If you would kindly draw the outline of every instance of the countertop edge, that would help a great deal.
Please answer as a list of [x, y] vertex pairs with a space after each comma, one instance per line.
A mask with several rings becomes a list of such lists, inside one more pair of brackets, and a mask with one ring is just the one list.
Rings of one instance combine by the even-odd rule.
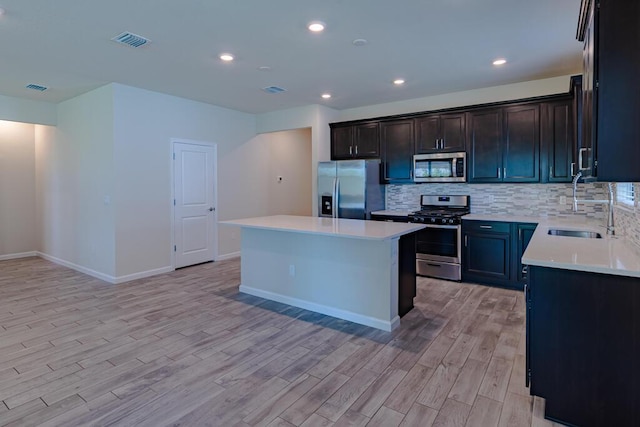
[[[332, 231], [305, 229], [277, 225], [259, 224], [249, 224], [245, 222], [248, 220], [273, 218], [271, 217], [259, 217], [257, 218], [251, 218], [232, 220], [218, 221], [219, 224], [230, 226], [237, 226], [243, 228], [259, 229], [293, 233], [333, 237], [380, 241], [395, 239], [407, 234], [411, 234], [425, 227], [424, 225], [411, 223], [394, 223], [393, 227], [398, 226], [405, 229], [399, 231], [390, 233], [383, 236], [374, 236], [355, 233]], [[376, 224], [391, 224], [375, 221], [370, 221]], [[318, 217], [298, 217], [301, 218], [311, 218], [322, 219]], [[343, 221], [348, 219], [339, 218], [338, 221]], [[351, 221], [365, 221], [363, 220], [348, 220]], [[272, 217], [280, 217], [278, 214]], [[283, 216], [286, 217], [296, 217], [294, 216]], [[323, 218], [327, 220], [332, 218]]]

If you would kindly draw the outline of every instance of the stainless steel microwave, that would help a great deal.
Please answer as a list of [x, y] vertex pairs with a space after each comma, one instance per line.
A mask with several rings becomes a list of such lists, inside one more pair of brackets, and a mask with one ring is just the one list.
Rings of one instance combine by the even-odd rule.
[[421, 154], [414, 155], [413, 160], [413, 170], [414, 182], [466, 182], [466, 152], [454, 152], [452, 153], [443, 153]]

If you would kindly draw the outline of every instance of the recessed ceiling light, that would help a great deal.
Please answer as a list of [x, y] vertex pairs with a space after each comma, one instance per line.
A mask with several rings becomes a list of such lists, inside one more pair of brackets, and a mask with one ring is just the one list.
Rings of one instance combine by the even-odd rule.
[[325, 29], [325, 25], [323, 22], [319, 21], [313, 21], [308, 24], [308, 29], [313, 32], [321, 32]]
[[264, 72], [272, 70], [271, 69], [271, 67], [267, 66], [262, 66], [258, 67], [259, 72], [260, 71], [264, 71]]
[[405, 80], [401, 79], [396, 79], [392, 82], [396, 85], [401, 85], [405, 83]]
[[227, 62], [232, 61], [234, 60], [234, 56], [228, 53], [222, 53], [224, 54], [220, 54], [219, 58], [222, 60]]
[[0, 16], [4, 15], [5, 13], [5, 9], [1, 8], [0, 9]]
[[325, 93], [320, 96], [324, 99], [328, 99], [331, 98], [331, 94], [327, 93]]
[[366, 39], [356, 39], [352, 41], [352, 44], [356, 46], [363, 46], [369, 43], [368, 42]]
[[502, 65], [506, 64], [507, 60], [503, 58], [500, 58], [493, 61], [493, 65], [499, 66]]

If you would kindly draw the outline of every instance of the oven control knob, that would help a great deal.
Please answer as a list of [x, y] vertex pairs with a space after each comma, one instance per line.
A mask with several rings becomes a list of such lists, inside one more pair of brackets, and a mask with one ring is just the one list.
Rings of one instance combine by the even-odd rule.
[[443, 225], [444, 223], [445, 225], [447, 221], [444, 217], [442, 220]]
[[454, 220], [453, 219], [449, 219], [449, 223], [452, 224], [453, 224]]
[[435, 218], [431, 218], [431, 222], [433, 223], [437, 220]]

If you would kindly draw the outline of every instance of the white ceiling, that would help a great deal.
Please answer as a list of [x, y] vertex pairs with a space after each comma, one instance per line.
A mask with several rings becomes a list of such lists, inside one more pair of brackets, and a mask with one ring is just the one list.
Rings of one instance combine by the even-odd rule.
[[[112, 81], [251, 113], [259, 113], [312, 104], [323, 104], [337, 110], [580, 72], [581, 44], [574, 39], [581, 0], [181, 0], [0, 0], [0, 7], [7, 11], [0, 19], [0, 94], [59, 103]], [[150, 38], [153, 42], [137, 50], [109, 40], [125, 30]], [[311, 34], [305, 27], [311, 20], [322, 20], [328, 25], [322, 34]], [[267, 94], [259, 89], [273, 84], [288, 90], [282, 94]], [[220, 52], [232, 52], [237, 59], [230, 65], [217, 59]], [[50, 87], [42, 93], [24, 89], [30, 82]], [[510, 61], [499, 69], [490, 64], [495, 58], [504, 56]], [[407, 80], [405, 85], [397, 88], [390, 82], [399, 76]], [[370, 42], [358, 48], [351, 42], [360, 37]], [[326, 101], [319, 96], [328, 91], [334, 96]], [[259, 66], [270, 66], [271, 71], [258, 71]]]

